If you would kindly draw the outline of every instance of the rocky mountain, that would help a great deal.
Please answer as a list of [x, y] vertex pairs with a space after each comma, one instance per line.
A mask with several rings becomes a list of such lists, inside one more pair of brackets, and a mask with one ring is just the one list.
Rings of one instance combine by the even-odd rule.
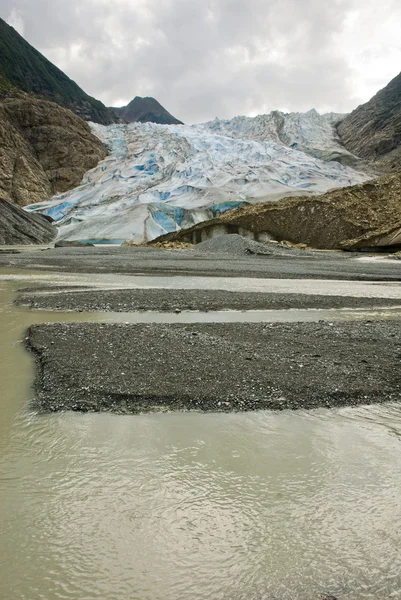
[[0, 18], [0, 98], [19, 96], [21, 91], [39, 98], [54, 102], [71, 110], [83, 119], [105, 124], [109, 124], [116, 121], [114, 114], [99, 101], [86, 94], [80, 87], [34, 48], [10, 26]]
[[366, 160], [373, 161], [380, 167], [384, 167], [387, 171], [401, 166], [401, 73], [381, 90], [368, 102], [358, 107], [339, 124], [338, 132], [344, 145], [349, 151]]
[[401, 246], [401, 172], [393, 175], [384, 175], [376, 179], [358, 185], [330, 191], [320, 196], [289, 198], [276, 202], [263, 203], [228, 212], [212, 220], [156, 238], [155, 242], [184, 242], [197, 243], [216, 235], [233, 234], [238, 233], [247, 237], [262, 241], [270, 240], [285, 241], [325, 249], [354, 249], [355, 248]]
[[56, 234], [56, 229], [45, 216], [40, 215], [30, 214], [20, 208], [8, 202], [4, 199], [0, 197], [0, 244], [10, 245], [19, 244], [46, 244], [53, 240]]
[[173, 124], [178, 125], [183, 123], [171, 115], [158, 101], [153, 98], [149, 97], [142, 98], [137, 96], [125, 107], [112, 107], [111, 109], [117, 117], [120, 117], [129, 123], [136, 122], [151, 122], [161, 124]]
[[[250, 139], [249, 122], [243, 140], [240, 128], [233, 124], [237, 137], [225, 135], [230, 125], [225, 125], [223, 133], [216, 129], [216, 123], [190, 126], [162, 125], [151, 123], [136, 123], [110, 126], [92, 125], [92, 130], [105, 144], [109, 150], [108, 157], [87, 174], [80, 187], [37, 205], [35, 209], [55, 219], [60, 228], [59, 238], [82, 241], [105, 239], [116, 241], [131, 240], [135, 242], [149, 241], [164, 233], [193, 225], [241, 205], [276, 200], [287, 196], [319, 194], [336, 187], [342, 187], [365, 181], [370, 177], [334, 160], [324, 161], [315, 157], [318, 146], [330, 155], [342, 152], [333, 126], [328, 127], [313, 115], [293, 118], [288, 145], [274, 136], [263, 141]], [[308, 149], [308, 154], [293, 147], [293, 141], [302, 137], [303, 146]]]
[[57, 193], [63, 192], [79, 185], [85, 172], [97, 165], [106, 155], [105, 147], [100, 140], [91, 133], [88, 124], [71, 112], [53, 103], [27, 97], [9, 99], [0, 104], [0, 196], [22, 206], [40, 201]]

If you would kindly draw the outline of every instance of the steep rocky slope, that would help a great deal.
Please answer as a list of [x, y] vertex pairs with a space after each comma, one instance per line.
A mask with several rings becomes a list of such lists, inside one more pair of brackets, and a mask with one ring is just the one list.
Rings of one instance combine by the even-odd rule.
[[137, 96], [125, 107], [112, 107], [111, 109], [117, 117], [120, 117], [129, 123], [136, 122], [152, 122], [160, 124], [181, 124], [183, 123], [171, 115], [158, 101], [153, 98], [149, 97], [142, 98]]
[[360, 106], [344, 119], [338, 127], [338, 132], [345, 146], [349, 151], [366, 160], [373, 161], [387, 170], [396, 169], [401, 165], [401, 73], [381, 90], [368, 102]]
[[0, 244], [10, 245], [19, 244], [33, 244], [48, 243], [56, 236], [56, 229], [44, 216], [31, 214], [12, 204], [0, 197]]
[[218, 218], [157, 238], [155, 242], [189, 241], [195, 243], [213, 236], [234, 233], [240, 233], [260, 240], [273, 239], [305, 244], [317, 248], [335, 249], [401, 245], [401, 172], [393, 175], [384, 175], [377, 179], [351, 187], [334, 190], [320, 196], [310, 197], [288, 198], [280, 201], [260, 204], [225, 213]]
[[71, 110], [84, 119], [104, 124], [109, 124], [115, 122], [115, 115], [99, 101], [86, 94], [75, 82], [70, 79], [59, 69], [49, 61], [26, 41], [10, 26], [0, 18], [0, 79], [0, 97], [15, 95], [11, 92], [19, 90], [43, 99], [52, 101]]
[[22, 206], [36, 202], [79, 185], [85, 172], [95, 166], [107, 153], [101, 141], [92, 134], [88, 125], [70, 111], [62, 108], [53, 103], [42, 101], [27, 96], [23, 98], [10, 99], [0, 104], [0, 196]]

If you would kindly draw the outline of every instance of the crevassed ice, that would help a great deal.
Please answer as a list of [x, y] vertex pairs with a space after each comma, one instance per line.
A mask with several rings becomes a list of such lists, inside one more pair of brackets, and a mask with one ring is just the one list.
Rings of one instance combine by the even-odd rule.
[[216, 119], [205, 124], [207, 128], [218, 134], [241, 139], [248, 139], [262, 141], [271, 140], [301, 151], [326, 161], [337, 160], [353, 165], [357, 163], [356, 157], [346, 150], [342, 144], [337, 132], [335, 125], [346, 116], [338, 113], [328, 113], [321, 116], [314, 108], [306, 113], [284, 113], [277, 111], [253, 117], [239, 116], [229, 120]]
[[59, 238], [74, 240], [101, 240], [117, 242], [129, 239], [139, 243], [153, 239], [165, 233], [209, 219], [227, 210], [244, 204], [275, 200], [288, 196], [322, 193], [332, 188], [351, 185], [370, 179], [367, 175], [329, 159], [354, 158], [339, 143], [334, 126], [337, 115], [320, 116], [315, 110], [308, 113], [284, 115], [277, 112], [253, 118], [243, 117], [191, 126], [158, 125], [154, 123], [106, 126], [91, 124], [92, 131], [105, 143], [109, 151], [108, 157], [87, 173], [79, 187], [27, 208], [54, 217], [59, 227]]

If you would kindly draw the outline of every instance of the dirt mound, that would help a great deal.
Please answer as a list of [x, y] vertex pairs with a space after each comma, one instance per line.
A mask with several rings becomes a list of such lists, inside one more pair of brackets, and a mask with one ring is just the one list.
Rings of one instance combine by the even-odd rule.
[[294, 256], [294, 254], [299, 254], [303, 256], [310, 256], [315, 254], [299, 247], [296, 247], [287, 242], [280, 243], [274, 242], [258, 242], [238, 234], [231, 234], [227, 235], [220, 235], [205, 241], [201, 242], [194, 246], [194, 252], [199, 253], [209, 253], [217, 254], [221, 253], [240, 256], [258, 255], [274, 256], [284, 256], [282, 255]]

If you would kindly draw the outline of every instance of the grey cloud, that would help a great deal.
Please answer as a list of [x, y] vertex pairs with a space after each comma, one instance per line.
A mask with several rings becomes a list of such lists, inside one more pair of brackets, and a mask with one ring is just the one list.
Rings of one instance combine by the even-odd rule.
[[[104, 0], [13, 0], [0, 0], [1, 15], [7, 19], [13, 10], [23, 22], [25, 37], [88, 92], [111, 106], [120, 99], [128, 101], [135, 95], [153, 95], [172, 113], [187, 122], [197, 122], [214, 118], [269, 111], [278, 108], [290, 110], [305, 110], [312, 108], [345, 111], [352, 108], [352, 71], [345, 54], [340, 52], [338, 40], [349, 12], [361, 9], [361, 0], [333, 0], [327, 3], [320, 0], [115, 0], [111, 3]], [[391, 10], [401, 12], [394, 0], [383, 0]]]

